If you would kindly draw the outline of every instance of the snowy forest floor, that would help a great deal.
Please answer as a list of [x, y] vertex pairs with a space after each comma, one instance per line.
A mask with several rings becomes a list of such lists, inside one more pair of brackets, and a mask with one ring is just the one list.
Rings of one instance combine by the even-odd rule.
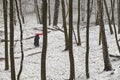
[[[46, 69], [47, 76], [47, 80], [67, 80], [69, 77], [69, 55], [68, 51], [64, 51], [64, 36], [63, 32], [59, 31], [55, 31], [49, 30], [48, 37], [48, 41], [47, 58], [46, 62], [47, 64]], [[105, 72], [103, 71], [104, 67], [103, 60], [102, 49], [101, 44], [99, 47], [99, 26], [92, 26], [94, 27], [90, 27], [90, 50], [89, 63], [90, 75], [90, 79], [88, 80], [120, 80], [120, 58], [112, 57], [110, 57], [110, 59], [113, 69], [112, 71]], [[42, 26], [38, 25], [30, 25], [26, 24], [28, 25], [23, 25], [24, 27], [23, 31], [24, 33], [24, 42], [23, 40], [24, 46], [24, 55], [25, 55], [23, 67], [23, 71], [21, 76], [21, 80], [40, 80], [40, 73], [41, 69], [40, 65], [42, 65], [41, 62], [42, 41], [42, 36], [40, 36], [40, 47], [35, 48], [33, 44], [34, 38], [35, 33], [42, 33]], [[75, 62], [75, 80], [86, 80], [85, 75], [85, 60], [86, 44], [85, 40], [86, 34], [86, 28], [82, 27], [81, 27], [80, 31], [82, 45], [81, 46], [77, 46], [73, 37], [73, 50]], [[0, 80], [10, 80], [10, 70], [6, 71], [4, 69], [4, 42], [0, 42]], [[19, 26], [14, 28], [16, 29], [15, 32], [15, 61], [16, 75], [18, 74], [21, 56], [20, 49], [19, 34]], [[108, 26], [107, 24], [105, 29], [107, 38], [109, 54], [115, 55], [119, 55], [119, 53], [116, 45], [114, 33], [113, 35], [110, 35], [110, 34]], [[4, 39], [4, 35], [0, 35], [0, 39]], [[4, 28], [0, 28], [0, 31], [4, 30], [2, 29]], [[120, 38], [119, 34], [118, 37], [119, 38]]]

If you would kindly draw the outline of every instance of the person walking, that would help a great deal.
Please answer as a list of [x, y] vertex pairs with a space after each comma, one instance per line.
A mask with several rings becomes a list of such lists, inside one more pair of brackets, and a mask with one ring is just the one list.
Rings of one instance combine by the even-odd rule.
[[39, 39], [39, 34], [36, 34], [34, 40], [34, 45], [35, 47], [39, 47], [39, 41], [40, 37]]

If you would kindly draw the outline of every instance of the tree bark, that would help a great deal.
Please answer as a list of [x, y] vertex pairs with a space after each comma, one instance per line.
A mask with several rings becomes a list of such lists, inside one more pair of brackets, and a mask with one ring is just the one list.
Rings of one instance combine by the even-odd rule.
[[100, 26], [99, 33], [99, 45], [101, 45], [102, 40], [102, 36], [101, 33], [102, 35], [101, 28]]
[[5, 41], [5, 70], [8, 70], [9, 69], [9, 65], [8, 54], [8, 30], [7, 23], [8, 25], [7, 20], [7, 16], [8, 18], [7, 13], [8, 8], [6, 7], [8, 7], [7, 4], [7, 0], [3, 0], [3, 4], [4, 18], [4, 27]]
[[77, 27], [77, 31], [78, 41], [77, 45], [81, 45], [80, 32], [80, 1], [82, 0], [78, 0], [78, 18]]
[[105, 32], [103, 19], [102, 12], [102, 1], [101, 0], [97, 0], [98, 2], [98, 10], [99, 24], [101, 28], [101, 30], [102, 34], [101, 32], [102, 38], [102, 46], [103, 52], [104, 66], [104, 71], [108, 71], [113, 69], [112, 68], [109, 58], [108, 48], [106, 47], [108, 47], [107, 44], [106, 36]]
[[86, 59], [85, 63], [86, 65], [86, 78], [88, 79], [90, 77], [89, 74], [89, 29], [90, 17], [90, 0], [88, 0], [87, 7], [87, 20], [86, 33]]
[[[114, 12], [114, 7], [112, 7], [112, 20], [113, 18], [112, 22], [113, 20], [113, 25], [115, 33], [116, 45], [117, 43], [118, 50], [120, 54], [120, 48], [118, 40], [116, 27], [115, 25]], [[113, 4], [110, 5], [113, 6]]]
[[[112, 12], [112, 8], [113, 8], [113, 10], [115, 9], [115, 0], [110, 0], [111, 1], [111, 12]], [[113, 24], [113, 22], [115, 22], [115, 21], [113, 21], [113, 17], [111, 16], [111, 24]], [[113, 12], [115, 12], [113, 11]], [[114, 15], [114, 14], [113, 14]]]
[[65, 12], [65, 5], [64, 0], [61, 0], [62, 8], [62, 13], [63, 25], [64, 30], [65, 42], [65, 50], [68, 50], [68, 36], [66, 23]]
[[19, 0], [20, 10], [20, 12], [23, 24], [25, 23], [24, 17], [22, 9], [22, 2], [23, 1]]
[[43, 25], [43, 44], [41, 58], [41, 80], [46, 80], [46, 60], [47, 46], [47, 0], [42, 0], [43, 4], [42, 6], [42, 10], [44, 15], [42, 15]]
[[23, 68], [24, 55], [23, 46], [23, 36], [22, 23], [20, 19], [20, 14], [18, 6], [18, 4], [17, 0], [15, 0], [17, 13], [18, 18], [20, 26], [20, 40], [21, 52], [21, 58], [20, 65], [20, 69], [17, 76], [17, 80], [20, 80], [20, 76], [22, 72]]
[[48, 7], [49, 19], [49, 25], [51, 25], [51, 12], [50, 8], [51, 8], [50, 4], [50, 0], [48, 0]]
[[10, 0], [10, 57], [11, 71], [11, 80], [16, 80], [15, 70], [15, 66], [14, 55], [14, 5], [13, 7], [14, 3], [13, 5], [14, 1], [12, 0]]
[[81, 12], [82, 21], [86, 20], [85, 19], [85, 12], [86, 4], [85, 6], [86, 0], [82, 0], [81, 4], [82, 2], [81, 6], [81, 10], [82, 14]]
[[99, 24], [98, 15], [98, 10], [97, 12], [96, 19], [96, 23], [94, 24], [98, 25]]
[[70, 66], [70, 76], [69, 80], [74, 80], [75, 78], [75, 71], [74, 62], [73, 49], [72, 37], [74, 36], [72, 36], [73, 32], [72, 34], [73, 28], [73, 0], [69, 0], [69, 52]]
[[38, 22], [38, 23], [42, 24], [40, 17], [39, 9], [37, 0], [34, 0], [35, 10], [36, 15]]
[[118, 32], [120, 35], [120, 0], [117, 0], [118, 5], [117, 3], [118, 7], [117, 5], [118, 9]]
[[107, 5], [106, 0], [104, 0], [104, 4], [105, 6], [106, 12], [108, 19], [109, 27], [111, 35], [112, 33], [113, 35], [113, 32], [111, 24], [110, 18]]
[[54, 12], [53, 25], [53, 26], [57, 26], [58, 20], [59, 11], [59, 7], [60, 3], [59, 0], [55, 0]]

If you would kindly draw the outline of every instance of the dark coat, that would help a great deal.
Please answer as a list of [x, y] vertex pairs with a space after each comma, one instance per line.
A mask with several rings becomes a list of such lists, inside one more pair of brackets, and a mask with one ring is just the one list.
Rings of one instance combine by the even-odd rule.
[[34, 39], [34, 46], [37, 47], [39, 46], [39, 35], [36, 35]]

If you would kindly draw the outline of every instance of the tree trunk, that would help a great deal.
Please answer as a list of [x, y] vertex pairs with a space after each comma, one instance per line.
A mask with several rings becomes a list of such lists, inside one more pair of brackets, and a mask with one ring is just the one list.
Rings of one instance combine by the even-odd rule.
[[55, 0], [54, 12], [53, 25], [53, 26], [57, 26], [58, 20], [59, 11], [59, 7], [60, 3], [59, 0]]
[[[112, 22], [113, 20], [113, 25], [115, 33], [116, 45], [117, 43], [118, 50], [120, 54], [120, 48], [117, 36], [117, 32], [115, 24], [114, 13], [114, 7], [112, 7], [112, 20], [113, 18]], [[113, 4], [110, 5], [113, 6]]]
[[101, 28], [101, 30], [102, 34], [101, 32], [102, 38], [102, 46], [103, 52], [104, 66], [104, 71], [108, 71], [113, 69], [112, 68], [109, 58], [108, 48], [107, 43], [106, 36], [105, 32], [103, 19], [102, 12], [102, 1], [101, 0], [97, 0], [98, 2], [98, 14], [99, 20], [99, 24]]
[[112, 33], [113, 35], [113, 32], [111, 24], [110, 18], [107, 5], [106, 0], [104, 0], [104, 4], [105, 6], [106, 12], [108, 19], [109, 27], [111, 35]]
[[87, 78], [91, 77], [89, 75], [89, 29], [90, 17], [90, 0], [88, 0], [87, 7], [87, 20], [86, 33], [86, 62], [85, 60], [86, 68], [86, 78]]
[[82, 0], [78, 0], [78, 20], [77, 25], [77, 29], [78, 41], [77, 45], [81, 45], [80, 32], [80, 1]]
[[13, 5], [14, 1], [12, 0], [10, 0], [10, 57], [11, 71], [11, 80], [16, 80], [15, 70], [15, 66], [14, 55], [14, 5], [13, 7], [14, 3]]
[[85, 19], [85, 12], [86, 4], [85, 6], [86, 0], [82, 0], [81, 4], [82, 2], [81, 6], [81, 10], [82, 14], [81, 12], [82, 21], [86, 20]]
[[[111, 2], [111, 12], [113, 7], [113, 10], [115, 9], [115, 0], [110, 0]], [[113, 22], [113, 17], [111, 15], [111, 23], [112, 25], [114, 21], [115, 22], [114, 20]], [[113, 11], [113, 12], [114, 12], [115, 11]], [[113, 15], [114, 15], [114, 14], [113, 13]]]
[[22, 2], [23, 1], [19, 0], [20, 12], [23, 24], [25, 23], [25, 22], [22, 9]]
[[46, 80], [46, 60], [47, 46], [47, 0], [42, 0], [43, 4], [42, 6], [42, 10], [44, 15], [42, 15], [43, 25], [43, 44], [41, 58], [41, 80]]
[[96, 23], [94, 24], [98, 25], [99, 24], [98, 15], [98, 10], [97, 12], [96, 19]]
[[117, 0], [118, 5], [117, 3], [118, 7], [117, 5], [118, 9], [118, 32], [120, 35], [120, 0]]
[[62, 13], [63, 25], [64, 30], [65, 42], [65, 50], [68, 50], [68, 36], [66, 23], [65, 12], [65, 5], [64, 0], [61, 0], [62, 8]]
[[[13, 18], [14, 16], [13, 20], [14, 18], [14, 25], [18, 24], [17, 23], [16, 13], [16, 9], [14, 5], [14, 12], [13, 10], [14, 13]], [[13, 2], [13, 4], [14, 4], [14, 3]]]
[[102, 35], [101, 28], [100, 26], [99, 33], [99, 45], [101, 45], [102, 39], [101, 40], [102, 36], [101, 33]]
[[38, 23], [42, 24], [40, 17], [39, 9], [37, 0], [34, 0], [35, 10], [36, 15], [38, 22]]
[[20, 76], [23, 69], [23, 64], [24, 58], [23, 45], [23, 36], [22, 23], [20, 19], [20, 15], [18, 5], [17, 0], [15, 0], [17, 13], [18, 18], [20, 26], [20, 42], [21, 46], [20, 44], [21, 48], [21, 58], [20, 65], [20, 69], [17, 76], [17, 80], [20, 80]]
[[51, 25], [51, 13], [50, 6], [51, 8], [50, 4], [50, 0], [48, 0], [48, 7], [49, 19], [49, 25]]
[[40, 18], [41, 16], [41, 24], [43, 24], [43, 20], [42, 19], [43, 13], [42, 9], [43, 3], [41, 3], [41, 10], [40, 8], [41, 13]]
[[72, 36], [73, 32], [72, 34], [73, 28], [73, 0], [69, 0], [69, 52], [70, 66], [70, 76], [69, 80], [74, 80], [75, 78], [75, 73], [74, 62], [73, 49], [72, 37], [74, 36]]
[[3, 0], [3, 4], [4, 18], [4, 27], [5, 41], [5, 70], [8, 70], [9, 69], [9, 65], [8, 54], [8, 32], [7, 21], [7, 16], [8, 18], [7, 13], [8, 8], [6, 7], [8, 7], [7, 4], [7, 0]]
[[78, 44], [76, 35], [73, 27], [73, 33], [76, 44]]

